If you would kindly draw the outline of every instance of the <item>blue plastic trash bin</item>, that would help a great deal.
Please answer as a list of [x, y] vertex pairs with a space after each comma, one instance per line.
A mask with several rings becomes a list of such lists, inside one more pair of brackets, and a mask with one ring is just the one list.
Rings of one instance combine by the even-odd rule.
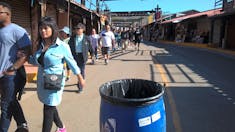
[[164, 102], [163, 100], [164, 88], [163, 86], [156, 82], [146, 80], [138, 79], [125, 79], [121, 80], [117, 80], [105, 83], [100, 88], [101, 101], [100, 108], [100, 132], [166, 132], [166, 118]]

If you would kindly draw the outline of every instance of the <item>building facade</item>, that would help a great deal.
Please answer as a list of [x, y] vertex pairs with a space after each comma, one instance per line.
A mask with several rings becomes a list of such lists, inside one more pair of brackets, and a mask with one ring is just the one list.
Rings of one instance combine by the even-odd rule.
[[235, 32], [235, 0], [219, 0], [222, 2], [223, 8], [223, 12], [220, 14], [212, 17], [212, 33], [213, 35], [211, 39], [213, 46], [218, 47], [229, 49], [235, 49], [235, 38], [233, 35]]
[[90, 34], [91, 32], [92, 27], [96, 28], [99, 32], [99, 14], [93, 11], [87, 9], [85, 6], [78, 3], [73, 0], [20, 0], [1, 0], [4, 2], [8, 3], [12, 8], [12, 22], [17, 24], [21, 26], [26, 29], [33, 43], [37, 41], [38, 35], [38, 22], [42, 16], [49, 16], [53, 17], [56, 21], [58, 26], [61, 30], [64, 26], [69, 26], [71, 29], [80, 22], [84, 24], [86, 27], [86, 34]]

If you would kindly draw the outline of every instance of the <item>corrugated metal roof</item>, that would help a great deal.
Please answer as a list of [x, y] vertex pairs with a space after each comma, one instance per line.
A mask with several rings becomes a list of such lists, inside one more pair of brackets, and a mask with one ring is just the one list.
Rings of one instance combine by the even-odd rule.
[[221, 14], [222, 8], [218, 8], [220, 9], [211, 10], [198, 13], [190, 15], [183, 16], [181, 17], [173, 18], [173, 19], [162, 22], [162, 24], [171, 23], [177, 23], [187, 19], [195, 18], [205, 16], [210, 17], [216, 15]]
[[[70, 0], [71, 3], [81, 8], [90, 13], [94, 13], [96, 16], [100, 17], [100, 14], [95, 11], [90, 10], [86, 7], [83, 5], [79, 3], [74, 0]], [[69, 2], [69, 0], [65, 0], [68, 2]]]
[[[92, 12], [90, 10], [83, 5], [79, 3], [74, 0], [70, 0], [71, 4], [72, 3], [85, 10], [88, 12]], [[69, 0], [65, 0], [68, 1], [69, 1]]]

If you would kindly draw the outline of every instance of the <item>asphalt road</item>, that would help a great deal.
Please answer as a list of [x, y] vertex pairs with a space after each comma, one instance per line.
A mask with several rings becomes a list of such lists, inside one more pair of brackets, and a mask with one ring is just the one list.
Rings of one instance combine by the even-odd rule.
[[164, 80], [167, 84], [166, 93], [166, 106], [168, 125], [167, 130], [170, 132], [235, 132], [235, 127], [234, 123], [235, 121], [235, 81], [234, 82], [235, 75], [235, 57], [216, 52], [209, 51], [206, 49], [201, 49], [189, 47], [185, 47], [178, 45], [171, 45], [155, 43], [148, 43], [160, 50], [153, 56], [162, 67], [165, 80]]
[[[110, 63], [106, 66], [101, 58], [95, 65], [88, 64], [86, 68], [86, 86], [83, 93], [79, 94], [76, 93], [76, 77], [74, 76], [67, 82], [63, 96], [63, 101], [58, 107], [61, 118], [69, 132], [99, 132], [99, 119], [100, 101], [99, 88], [103, 83], [117, 79], [132, 78], [138, 78], [152, 80], [167, 85], [164, 96], [167, 120], [167, 132], [235, 132], [235, 92], [234, 87], [235, 81], [233, 81], [235, 77], [235, 57], [202, 49], [183, 47], [179, 45], [172, 45], [153, 43], [141, 44], [141, 51], [137, 51], [132, 48], [125, 52], [117, 51], [112, 54]], [[23, 95], [21, 103], [23, 107], [29, 126], [31, 132], [40, 132], [42, 124], [42, 105], [37, 98], [35, 83], [29, 83], [26, 87], [26, 94]], [[13, 119], [9, 132], [13, 132], [16, 127]], [[53, 132], [56, 126], [53, 126]]]

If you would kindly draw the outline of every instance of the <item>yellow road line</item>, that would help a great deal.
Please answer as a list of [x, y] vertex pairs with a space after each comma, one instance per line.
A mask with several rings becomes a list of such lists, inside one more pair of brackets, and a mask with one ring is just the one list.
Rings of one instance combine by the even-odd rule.
[[[165, 88], [169, 102], [171, 108], [171, 112], [173, 121], [174, 129], [175, 127], [175, 132], [182, 132], [181, 124], [180, 122], [180, 118], [176, 108], [176, 105], [174, 100], [173, 95], [171, 91], [169, 89]], [[168, 80], [165, 74], [166, 73], [162, 65], [158, 63], [158, 62], [154, 57], [153, 59], [156, 64], [157, 69], [158, 69], [161, 76], [162, 80], [164, 83], [165, 87], [169, 86], [168, 85]]]

